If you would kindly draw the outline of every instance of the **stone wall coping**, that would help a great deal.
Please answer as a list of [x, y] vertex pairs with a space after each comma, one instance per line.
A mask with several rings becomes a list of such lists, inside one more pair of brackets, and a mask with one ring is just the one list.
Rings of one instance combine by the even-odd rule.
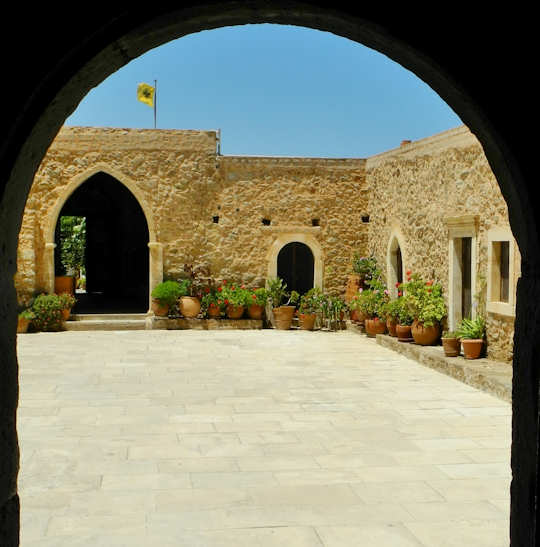
[[384, 163], [389, 160], [401, 159], [406, 160], [411, 160], [423, 155], [432, 155], [453, 148], [467, 148], [473, 146], [481, 146], [476, 138], [465, 125], [464, 125], [412, 142], [367, 158], [366, 165], [367, 170], [374, 168]]
[[219, 160], [226, 168], [229, 164], [236, 167], [241, 166], [249, 167], [253, 165], [258, 166], [287, 167], [303, 167], [310, 168], [314, 167], [343, 168], [363, 169], [367, 160], [363, 158], [325, 158], [274, 156], [224, 155], [219, 157]]
[[213, 130], [181, 130], [99, 127], [63, 126], [51, 145], [50, 149], [87, 150], [119, 149], [162, 150], [191, 150], [216, 155], [217, 131]]

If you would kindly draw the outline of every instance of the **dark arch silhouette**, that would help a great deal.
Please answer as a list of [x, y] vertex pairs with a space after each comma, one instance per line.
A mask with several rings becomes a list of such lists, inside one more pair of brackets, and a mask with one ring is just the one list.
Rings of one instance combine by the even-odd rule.
[[290, 291], [295, 290], [300, 294], [304, 294], [314, 286], [314, 257], [312, 252], [308, 245], [300, 242], [292, 242], [285, 245], [280, 251], [277, 258], [277, 275], [287, 283], [287, 289]]
[[508, 205], [510, 222], [522, 256], [522, 275], [518, 285], [514, 352], [511, 535], [512, 546], [537, 545], [540, 541], [539, 514], [539, 406], [540, 312], [537, 304], [540, 299], [540, 193], [537, 187], [537, 145], [523, 125], [530, 124], [538, 102], [535, 86], [530, 85], [530, 72], [536, 57], [536, 21], [518, 5], [499, 10], [464, 10], [458, 5], [444, 13], [444, 17], [426, 19], [423, 7], [409, 4], [392, 6], [322, 0], [305, 2], [252, 0], [243, 3], [221, 0], [205, 3], [190, 1], [124, 7], [110, 2], [76, 19], [60, 5], [34, 5], [30, 11], [23, 3], [10, 5], [10, 22], [2, 36], [5, 44], [4, 71], [10, 77], [0, 91], [3, 107], [1, 122], [3, 138], [0, 145], [0, 356], [0, 545], [18, 545], [19, 509], [17, 490], [18, 453], [15, 416], [18, 396], [18, 375], [15, 340], [17, 303], [13, 283], [16, 266], [17, 238], [27, 195], [37, 168], [62, 123], [89, 90], [132, 59], [158, 45], [192, 32], [234, 24], [257, 23], [279, 23], [299, 25], [332, 32], [379, 50], [423, 79], [449, 104], [480, 141]]
[[[147, 312], [149, 295], [149, 259], [148, 252], [149, 232], [144, 212], [134, 196], [125, 186], [110, 175], [101, 172], [92, 176], [74, 191], [62, 208], [59, 217], [66, 215], [86, 217], [86, 293], [77, 295], [78, 301], [73, 311], [79, 313]], [[56, 238], [57, 250], [59, 249], [59, 222], [57, 222]], [[57, 257], [55, 266], [59, 262]]]

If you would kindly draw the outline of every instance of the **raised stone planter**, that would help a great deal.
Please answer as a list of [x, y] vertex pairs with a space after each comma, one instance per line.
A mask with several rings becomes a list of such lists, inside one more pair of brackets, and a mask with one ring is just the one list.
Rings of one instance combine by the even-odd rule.
[[202, 330], [237, 330], [263, 329], [263, 321], [250, 319], [210, 319], [188, 318], [166, 318], [154, 316], [150, 318], [147, 324], [147, 328], [154, 330], [187, 330], [191, 329]]

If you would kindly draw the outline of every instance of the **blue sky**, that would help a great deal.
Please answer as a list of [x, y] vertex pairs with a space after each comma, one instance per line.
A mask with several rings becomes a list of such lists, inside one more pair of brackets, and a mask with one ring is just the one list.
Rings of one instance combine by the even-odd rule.
[[77, 109], [66, 121], [66, 125], [113, 127], [153, 128], [153, 109], [136, 99], [136, 89], [139, 82], [152, 83], [157, 78], [157, 129], [222, 129], [222, 154], [329, 157], [365, 157], [397, 147], [403, 139], [417, 140], [460, 125], [462, 121], [435, 92], [413, 74], [381, 54], [357, 43], [332, 34], [299, 27], [276, 25], [245, 25], [207, 31], [183, 37], [146, 53], [112, 75], [85, 97]]

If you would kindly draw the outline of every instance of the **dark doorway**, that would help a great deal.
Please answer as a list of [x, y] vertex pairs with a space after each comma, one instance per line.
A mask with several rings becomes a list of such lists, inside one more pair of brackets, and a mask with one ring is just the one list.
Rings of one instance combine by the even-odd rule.
[[287, 283], [287, 287], [289, 291], [294, 290], [302, 295], [314, 287], [314, 258], [311, 249], [305, 244], [298, 242], [291, 242], [284, 246], [279, 252], [277, 262], [277, 275]]
[[[149, 254], [148, 249], [149, 235], [147, 223], [142, 209], [133, 194], [122, 184], [113, 177], [104, 173], [98, 173], [90, 178], [71, 195], [60, 212], [59, 219], [63, 216], [86, 217], [86, 246], [85, 251], [86, 293], [77, 293], [77, 302], [73, 313], [99, 313], [144, 312], [148, 310], [149, 270]], [[57, 222], [55, 238], [58, 250], [60, 246], [60, 222]], [[55, 268], [58, 275], [61, 264], [56, 258]]]

